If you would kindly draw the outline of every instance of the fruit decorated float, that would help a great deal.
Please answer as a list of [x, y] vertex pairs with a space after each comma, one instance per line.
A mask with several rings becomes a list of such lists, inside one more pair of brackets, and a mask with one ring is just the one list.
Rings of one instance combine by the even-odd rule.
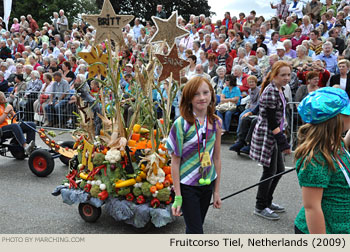
[[[94, 106], [100, 106], [102, 112], [94, 115], [91, 108], [83, 105], [78, 96], [79, 120], [79, 126], [72, 134], [74, 141], [73, 149], [68, 151], [75, 154], [69, 161], [69, 170], [61, 185], [57, 186], [52, 194], [56, 196], [61, 195], [64, 203], [70, 204], [79, 203], [79, 213], [86, 222], [94, 222], [100, 217], [102, 209], [117, 221], [123, 221], [137, 228], [147, 227], [151, 223], [156, 227], [162, 227], [175, 220], [170, 211], [174, 196], [169, 156], [165, 144], [171, 125], [170, 116], [172, 103], [180, 87], [179, 72], [189, 63], [178, 58], [176, 45], [172, 46], [171, 52], [167, 55], [155, 54], [152, 45], [147, 52], [147, 60], [142, 61], [143, 65], [134, 67], [135, 74], [128, 99], [122, 96], [120, 81], [123, 75], [121, 62], [117, 55], [118, 46], [113, 56], [110, 40], [112, 34], [115, 42], [122, 47], [121, 36], [121, 28], [126, 25], [118, 27], [113, 27], [113, 34], [105, 30], [108, 39], [104, 40], [107, 50], [106, 57], [103, 56], [99, 45], [95, 44], [90, 53], [96, 61], [89, 61], [89, 73], [99, 82], [101, 87]], [[109, 1], [105, 1], [100, 15], [88, 15], [88, 22], [107, 14], [116, 16], [122, 20], [124, 15], [115, 15]], [[94, 116], [100, 117], [102, 126], [99, 136], [95, 134]], [[128, 124], [124, 121], [123, 116], [125, 108], [132, 108], [133, 114]], [[154, 101], [152, 94], [156, 90], [160, 95], [160, 101]], [[163, 70], [158, 80], [154, 78], [157, 67]], [[166, 90], [161, 86], [161, 81], [167, 79], [169, 84]], [[157, 109], [161, 110], [163, 116], [159, 119], [157, 115]], [[109, 59], [107, 64], [99, 61], [100, 58]], [[89, 53], [85, 53], [82, 58], [89, 59]], [[170, 18], [165, 25], [174, 26], [170, 23]], [[158, 47], [168, 46], [163, 42]], [[95, 23], [97, 32], [99, 23]], [[176, 37], [180, 35], [175, 32]], [[91, 74], [90, 70], [95, 72]]]

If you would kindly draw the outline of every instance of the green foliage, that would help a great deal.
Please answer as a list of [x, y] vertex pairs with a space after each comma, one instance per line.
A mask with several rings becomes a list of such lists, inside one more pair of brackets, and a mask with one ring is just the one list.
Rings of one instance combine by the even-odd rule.
[[[215, 13], [210, 11], [211, 8], [208, 4], [208, 0], [194, 0], [190, 1], [186, 0], [165, 0], [161, 1], [147, 0], [142, 1], [134, 0], [119, 0], [117, 1], [111, 1], [115, 11], [118, 14], [131, 14], [139, 18], [144, 21], [151, 21], [151, 16], [155, 16], [156, 12], [156, 6], [161, 3], [168, 19], [173, 11], [177, 10], [179, 15], [183, 16], [188, 22], [190, 14], [192, 14], [199, 16], [201, 14], [208, 16]], [[103, 8], [102, 7], [104, 0], [95, 0], [99, 8]]]
[[[42, 26], [44, 22], [52, 23], [51, 20], [53, 17], [53, 12], [59, 12], [60, 8], [64, 10], [69, 22], [69, 27], [71, 27], [72, 23], [80, 18], [78, 14], [86, 13], [84, 14], [95, 14], [100, 12], [94, 0], [49, 0], [51, 1], [43, 0], [35, 0], [25, 1], [13, 0], [13, 4], [12, 9], [10, 20], [12, 20], [15, 16], [19, 19], [21, 15], [27, 16], [29, 13], [35, 19], [40, 27]], [[11, 21], [10, 25], [13, 23]]]

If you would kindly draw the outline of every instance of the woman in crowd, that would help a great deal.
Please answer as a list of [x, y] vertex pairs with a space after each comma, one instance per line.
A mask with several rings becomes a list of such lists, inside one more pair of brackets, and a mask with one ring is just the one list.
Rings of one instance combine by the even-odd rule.
[[75, 77], [74, 73], [71, 70], [71, 66], [70, 62], [66, 61], [64, 61], [62, 65], [62, 75], [63, 79], [67, 81], [69, 84], [73, 82], [71, 81], [74, 81]]
[[[259, 161], [263, 166], [263, 173], [260, 181], [264, 180], [285, 170], [282, 153], [289, 154], [291, 153], [290, 147], [284, 134], [284, 118], [286, 106], [286, 100], [283, 93], [282, 87], [288, 84], [291, 78], [291, 67], [287, 62], [279, 61], [273, 65], [271, 70], [262, 84], [261, 87], [259, 102], [259, 117], [252, 137], [250, 151], [250, 157], [254, 160]], [[285, 212], [284, 208], [272, 202], [275, 189], [281, 176], [275, 178], [259, 185], [257, 194], [254, 214], [269, 220], [277, 220], [281, 217], [275, 212]]]
[[302, 45], [298, 45], [296, 49], [296, 53], [297, 57], [296, 58], [292, 60], [292, 65], [294, 69], [296, 69], [305, 65], [306, 64], [311, 64], [312, 62], [312, 58], [308, 57], [307, 54], [307, 49]]
[[271, 27], [272, 30], [275, 31], [279, 32], [280, 28], [279, 20], [278, 17], [272, 17], [270, 21]]
[[218, 67], [218, 65], [214, 62], [216, 62], [216, 58], [217, 58], [215, 54], [211, 53], [208, 56], [208, 65], [204, 67], [204, 71], [209, 74], [212, 79], [215, 75], [216, 77], [216, 70]]
[[322, 47], [323, 43], [320, 39], [319, 41], [319, 35], [320, 35], [318, 31], [316, 30], [314, 30], [310, 32], [310, 39], [309, 43], [310, 49], [314, 51], [316, 55], [320, 54], [322, 52], [323, 48]]
[[296, 58], [296, 54], [295, 50], [292, 49], [292, 44], [291, 40], [287, 39], [283, 41], [283, 45], [285, 48], [285, 56], [287, 56], [293, 59]]
[[168, 151], [172, 158], [171, 166], [175, 195], [175, 199], [171, 209], [174, 216], [180, 216], [182, 211], [186, 226], [186, 233], [190, 234], [196, 233], [198, 234], [203, 233], [203, 225], [210, 202], [213, 195], [213, 203], [214, 208], [221, 208], [220, 192], [221, 166], [220, 152], [221, 138], [221, 121], [215, 114], [215, 94], [213, 89], [209, 82], [204, 77], [194, 77], [184, 87], [180, 105], [181, 116], [175, 121], [172, 127], [166, 144]]
[[0, 91], [6, 93], [9, 87], [8, 85], [8, 81], [6, 79], [5, 81], [4, 74], [4, 73], [0, 71]]
[[211, 47], [211, 36], [210, 34], [206, 34], [204, 37], [204, 42], [201, 46], [201, 47], [204, 52], [208, 52], [209, 49], [210, 51]]
[[18, 19], [17, 18], [13, 18], [13, 23], [11, 27], [11, 30], [14, 29], [14, 32], [19, 32], [20, 30], [20, 24]]
[[252, 50], [256, 52], [258, 51], [256, 50], [260, 47], [262, 47], [265, 51], [266, 53], [267, 51], [267, 47], [265, 43], [263, 43], [265, 39], [265, 36], [261, 34], [259, 35], [258, 35], [256, 39], [256, 43], [253, 44]]
[[310, 71], [306, 76], [306, 81], [305, 85], [302, 85], [297, 89], [295, 97], [295, 102], [300, 102], [310, 93], [318, 89], [319, 88], [318, 84], [319, 80], [319, 73], [314, 71]]
[[198, 58], [194, 55], [190, 55], [188, 56], [188, 60], [190, 63], [188, 67], [187, 66], [186, 74], [185, 74], [188, 79], [190, 79], [194, 74], [195, 76], [195, 70], [197, 59]]
[[34, 121], [34, 113], [33, 104], [38, 97], [38, 94], [42, 87], [42, 82], [40, 79], [40, 75], [38, 71], [33, 70], [31, 73], [31, 80], [27, 83], [24, 98], [21, 100], [20, 105], [24, 109], [25, 113], [24, 118], [25, 121]]
[[244, 47], [246, 51], [246, 55], [247, 57], [251, 56], [255, 56], [256, 54], [256, 52], [251, 49], [253, 49], [253, 45], [249, 42], [246, 42], [245, 45], [245, 47]]
[[[235, 104], [238, 106], [240, 103], [240, 98], [241, 94], [240, 90], [237, 86], [237, 82], [236, 77], [230, 74], [229, 74], [225, 76], [225, 84], [226, 84], [222, 92], [220, 99], [220, 104], [226, 103], [230, 102]], [[222, 134], [224, 134], [229, 131], [232, 115], [237, 111], [235, 110], [229, 110], [225, 112], [223, 112], [217, 111], [217, 115], [223, 120], [223, 127]]]
[[339, 74], [336, 74], [331, 77], [330, 82], [330, 86], [339, 85], [342, 90], [346, 91], [350, 98], [350, 74], [349, 70], [350, 68], [350, 64], [349, 60], [343, 59], [338, 62]]
[[149, 39], [149, 38], [147, 34], [146, 35], [146, 30], [143, 26], [140, 30], [141, 36], [139, 36], [137, 40], [138, 44], [142, 45], [144, 47], [147, 43], [148, 45]]
[[34, 112], [34, 119], [38, 119], [36, 120], [35, 120], [37, 124], [49, 122], [47, 120], [46, 112], [43, 108], [48, 104], [49, 100], [49, 97], [52, 92], [53, 83], [53, 79], [52, 75], [48, 73], [44, 73], [44, 74], [43, 78], [44, 82], [39, 93], [38, 99], [34, 102], [33, 106]]
[[244, 38], [244, 34], [241, 32], [237, 32], [236, 34], [236, 38], [231, 45], [231, 50], [233, 49], [237, 51], [240, 47], [244, 48], [244, 43], [245, 45]]
[[230, 45], [230, 48], [234, 42], [236, 38], [235, 34], [236, 36], [236, 34], [234, 30], [233, 29], [229, 29], [231, 30], [228, 30], [228, 38], [226, 39], [226, 43], [227, 41]]
[[213, 77], [211, 81], [211, 83], [214, 89], [215, 93], [215, 94], [220, 95], [225, 86], [225, 80], [226, 68], [223, 66], [218, 66], [216, 70], [216, 76]]
[[258, 65], [260, 68], [262, 73], [264, 73], [269, 66], [270, 66], [269, 62], [269, 58], [266, 54], [266, 50], [264, 48], [260, 47], [259, 47], [256, 52], [257, 53], [256, 55], [258, 59]]
[[294, 37], [291, 38], [292, 45], [292, 49], [295, 50], [297, 46], [302, 44], [303, 41], [308, 39], [308, 37], [309, 33], [307, 36], [305, 35], [300, 34], [302, 33], [302, 29], [299, 27], [298, 26], [295, 30], [294, 35], [295, 33]]
[[314, 28], [313, 24], [312, 24], [309, 16], [305, 15], [304, 17], [303, 15], [302, 22], [303, 22], [301, 26], [300, 25], [301, 32], [300, 36], [307, 36], [305, 37], [309, 36], [310, 33]]
[[[295, 234], [350, 234], [350, 186], [350, 161], [349, 147], [350, 141], [350, 102], [347, 93], [339, 88], [325, 87], [310, 94], [304, 99], [298, 107], [298, 111], [302, 119], [306, 123], [298, 130], [298, 146], [295, 152], [296, 167], [299, 182], [302, 192], [303, 206], [300, 211], [295, 220]], [[344, 138], [341, 137], [347, 130], [348, 132]]]

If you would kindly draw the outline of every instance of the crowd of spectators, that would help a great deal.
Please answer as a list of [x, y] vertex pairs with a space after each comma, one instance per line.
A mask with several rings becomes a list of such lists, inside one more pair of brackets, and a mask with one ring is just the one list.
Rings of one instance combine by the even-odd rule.
[[[213, 86], [217, 96], [217, 104], [232, 103], [227, 110], [217, 113], [223, 120], [224, 134], [241, 129], [241, 127], [233, 128], [233, 117], [240, 124], [244, 118], [252, 117], [259, 96], [257, 90], [274, 63], [280, 60], [288, 61], [293, 69], [290, 83], [284, 89], [287, 102], [298, 102], [310, 92], [329, 85], [342, 88], [350, 95], [350, 77], [348, 73], [350, 65], [350, 1], [344, 0], [336, 2], [329, 0], [325, 3], [315, 0], [305, 3], [295, 0], [288, 4], [283, 0], [275, 5], [271, 4], [271, 8], [276, 9], [276, 15], [269, 19], [259, 15], [253, 10], [249, 13], [241, 13], [236, 17], [226, 12], [222, 20], [214, 20], [204, 15], [191, 15], [188, 21], [178, 16], [178, 25], [189, 31], [189, 35], [176, 40], [180, 58], [189, 61], [190, 65], [181, 72], [181, 79], [183, 83], [195, 76], [201, 75], [209, 79]], [[88, 74], [88, 64], [78, 56], [78, 52], [89, 52], [94, 42], [95, 28], [84, 22], [69, 24], [63, 10], [52, 14], [52, 20], [45, 22], [41, 28], [31, 15], [13, 19], [8, 31], [0, 19], [0, 90], [6, 93], [8, 102], [16, 109], [26, 110], [26, 119], [45, 126], [68, 127], [74, 126], [75, 120], [72, 112], [77, 108], [77, 87], [81, 87], [84, 82], [85, 102], [92, 104], [98, 94], [99, 83], [86, 82]], [[156, 27], [150, 20], [142, 20], [136, 17], [133, 26], [128, 24], [123, 29], [125, 45], [121, 47], [119, 55], [123, 70], [123, 74], [120, 83], [124, 96], [127, 100], [135, 82], [134, 64], [142, 65], [148, 58], [148, 49], [150, 38], [156, 33]], [[178, 105], [182, 92], [178, 92], [173, 105], [173, 120], [179, 115]], [[163, 11], [162, 6], [158, 5], [154, 15], [166, 19], [170, 14]], [[133, 112], [126, 108], [124, 119], [128, 121]], [[160, 96], [155, 90], [153, 100], [159, 100]], [[161, 68], [157, 66], [155, 76], [159, 76]], [[163, 47], [163, 53], [169, 53], [168, 47]], [[168, 87], [165, 83], [162, 87], [162, 92]]]

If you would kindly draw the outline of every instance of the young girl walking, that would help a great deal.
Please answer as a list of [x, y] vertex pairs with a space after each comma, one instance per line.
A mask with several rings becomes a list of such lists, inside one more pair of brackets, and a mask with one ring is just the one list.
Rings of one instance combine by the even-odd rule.
[[317, 90], [305, 97], [298, 107], [298, 111], [302, 119], [306, 124], [301, 127], [298, 132], [298, 146], [295, 152], [296, 166], [299, 183], [302, 189], [303, 206], [296, 218], [295, 223], [295, 233], [299, 234], [304, 233], [323, 234], [327, 233], [332, 234], [350, 234], [350, 157], [349, 153], [350, 137], [349, 131], [343, 140], [342, 133], [350, 129], [350, 102], [347, 93], [341, 89], [330, 87], [326, 87]]
[[180, 104], [180, 112], [181, 116], [177, 118], [172, 127], [166, 145], [171, 156], [171, 168], [175, 193], [175, 199], [171, 209], [174, 216], [180, 216], [182, 211], [186, 225], [186, 233], [191, 234], [199, 234], [203, 233], [203, 224], [213, 194], [214, 208], [221, 208], [221, 202], [219, 188], [220, 184], [221, 168], [220, 150], [221, 140], [221, 120], [214, 114], [215, 110], [215, 93], [210, 83], [206, 78], [200, 77], [194, 77], [184, 86], [182, 97]]

